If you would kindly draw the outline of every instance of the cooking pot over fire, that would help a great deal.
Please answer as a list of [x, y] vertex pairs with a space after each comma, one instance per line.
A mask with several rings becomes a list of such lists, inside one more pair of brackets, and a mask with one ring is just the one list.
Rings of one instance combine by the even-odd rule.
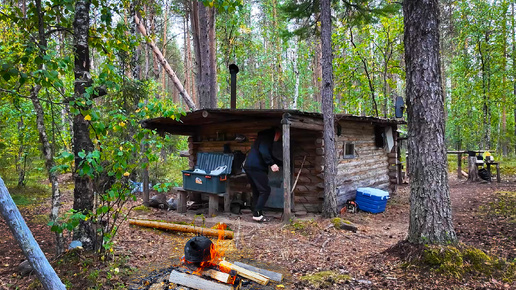
[[210, 239], [204, 236], [196, 236], [188, 241], [185, 246], [185, 261], [192, 263], [199, 263], [210, 260], [211, 256], [210, 252], [210, 248], [213, 243]]

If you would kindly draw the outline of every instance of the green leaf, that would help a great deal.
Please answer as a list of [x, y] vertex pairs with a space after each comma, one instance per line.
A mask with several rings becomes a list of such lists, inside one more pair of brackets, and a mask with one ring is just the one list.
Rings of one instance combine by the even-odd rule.
[[86, 155], [84, 151], [82, 151], [78, 153], [78, 156], [84, 159]]

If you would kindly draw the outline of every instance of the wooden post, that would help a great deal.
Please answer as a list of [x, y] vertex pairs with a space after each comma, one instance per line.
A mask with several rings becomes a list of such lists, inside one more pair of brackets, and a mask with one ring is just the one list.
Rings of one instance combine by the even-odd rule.
[[476, 163], [477, 157], [475, 156], [469, 156], [468, 161], [468, 182], [475, 182], [479, 180], [478, 171], [478, 169]]
[[224, 195], [224, 212], [228, 213], [230, 212], [231, 204], [232, 199], [231, 198], [230, 184], [229, 177], [228, 180], [226, 182], [226, 191]]
[[49, 263], [25, 222], [8, 191], [2, 179], [0, 177], [0, 211], [5, 221], [8, 225], [15, 239], [22, 250], [23, 253], [28, 260], [35, 272], [44, 289], [52, 290], [55, 289], [67, 289], [61, 281], [52, 267]]
[[178, 213], [186, 213], [187, 211], [187, 192], [181, 187], [179, 188], [175, 188], [177, 192], [178, 201], [177, 210]]
[[457, 173], [457, 177], [458, 179], [462, 179], [462, 154], [463, 153], [459, 152], [457, 154], [458, 161], [457, 159], [457, 167], [458, 165]]
[[281, 122], [282, 123], [283, 155], [283, 176], [284, 198], [284, 205], [283, 222], [287, 223], [290, 221], [292, 212], [291, 211], [292, 202], [291, 183], [290, 144], [290, 122], [288, 118], [291, 114], [285, 113]]
[[497, 178], [497, 182], [499, 183], [501, 182], [500, 173], [500, 166], [499, 162], [496, 162]]
[[209, 217], [213, 217], [217, 215], [219, 204], [219, 198], [218, 194], [214, 193], [210, 194], [209, 195], [209, 211], [208, 213]]

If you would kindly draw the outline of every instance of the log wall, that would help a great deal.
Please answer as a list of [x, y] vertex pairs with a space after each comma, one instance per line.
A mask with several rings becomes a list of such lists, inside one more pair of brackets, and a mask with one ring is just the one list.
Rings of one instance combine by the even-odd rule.
[[[341, 208], [347, 199], [354, 199], [356, 193], [356, 189], [360, 187], [372, 187], [390, 191], [392, 194], [392, 189], [389, 188], [390, 182], [389, 174], [390, 162], [388, 154], [385, 149], [376, 147], [375, 142], [374, 125], [366, 123], [340, 122], [342, 128], [341, 135], [336, 138], [336, 144], [338, 160], [337, 165], [337, 175], [336, 179], [337, 189], [337, 199], [338, 207]], [[346, 142], [354, 144], [355, 148], [355, 152], [354, 157], [344, 157], [344, 146]], [[392, 162], [396, 163], [395, 155]]]

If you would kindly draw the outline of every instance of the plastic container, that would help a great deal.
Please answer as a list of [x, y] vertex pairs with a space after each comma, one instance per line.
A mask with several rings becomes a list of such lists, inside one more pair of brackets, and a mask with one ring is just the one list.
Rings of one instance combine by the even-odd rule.
[[386, 205], [389, 198], [389, 193], [386, 191], [378, 189], [367, 187], [357, 189], [356, 200], [357, 205], [360, 210], [372, 213], [380, 213], [385, 211]]
[[[211, 193], [224, 193], [226, 190], [226, 184], [228, 176], [231, 172], [233, 159], [233, 154], [219, 153], [208, 153], [202, 152], [197, 154], [197, 164], [193, 170], [183, 170], [183, 189], [188, 190]], [[218, 174], [211, 174], [212, 171], [216, 172]], [[201, 172], [195, 172], [201, 170]]]

